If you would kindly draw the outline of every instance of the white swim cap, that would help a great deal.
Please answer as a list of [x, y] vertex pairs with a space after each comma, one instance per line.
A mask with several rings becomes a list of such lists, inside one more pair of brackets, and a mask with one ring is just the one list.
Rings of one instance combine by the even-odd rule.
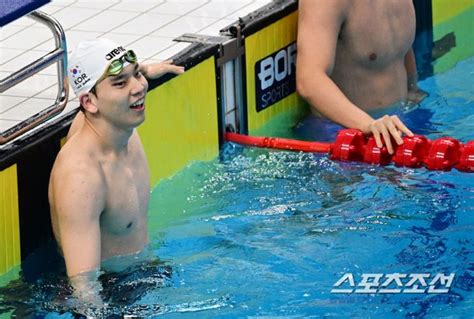
[[81, 94], [89, 92], [106, 70], [112, 60], [114, 60], [124, 55], [127, 51], [124, 47], [119, 45], [108, 39], [99, 38], [80, 42], [77, 47], [72, 53], [69, 58], [68, 65], [68, 74], [71, 85], [77, 97], [80, 97]]

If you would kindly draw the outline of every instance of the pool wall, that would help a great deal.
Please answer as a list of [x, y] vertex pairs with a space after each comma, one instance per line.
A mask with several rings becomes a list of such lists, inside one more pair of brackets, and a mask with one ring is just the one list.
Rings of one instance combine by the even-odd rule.
[[[474, 55], [474, 37], [473, 33], [474, 27], [474, 2], [470, 0], [460, 0], [456, 1], [442, 0], [433, 0], [433, 39], [435, 44], [434, 49], [442, 51], [443, 55], [438, 58], [435, 55], [436, 60], [433, 63], [435, 73], [445, 72], [454, 66], [459, 61]], [[433, 55], [437, 54], [435, 51]]]
[[[206, 161], [216, 157], [222, 142], [222, 133], [226, 126], [223, 107], [222, 66], [219, 62], [224, 47], [222, 43], [239, 36], [239, 45], [243, 46], [242, 66], [240, 79], [244, 97], [240, 109], [241, 132], [257, 135], [278, 135], [292, 126], [307, 112], [308, 108], [294, 90], [294, 62], [297, 25], [297, 0], [285, 1], [276, 1], [248, 15], [222, 31], [222, 42], [198, 41], [173, 58], [177, 64], [185, 65], [187, 72], [179, 76], [168, 75], [150, 82], [150, 91], [147, 97], [146, 121], [139, 129], [150, 166], [152, 186], [171, 176], [193, 161]], [[35, 251], [52, 240], [47, 192], [50, 171], [77, 110], [67, 114], [59, 116], [34, 133], [22, 137], [0, 149], [0, 275], [12, 271], [18, 274], [18, 265]], [[432, 33], [430, 37], [438, 41], [451, 32], [455, 34], [456, 47], [451, 47], [448, 54], [441, 54], [434, 63], [434, 72], [441, 72], [448, 69], [458, 61], [474, 54], [471, 36], [473, 8], [471, 1], [433, 1], [426, 1], [432, 9]]]
[[[280, 127], [287, 128], [297, 124], [303, 114], [307, 111], [307, 107], [301, 98], [296, 93], [295, 81], [297, 24], [298, 14], [296, 10], [286, 16], [271, 24], [262, 28], [255, 33], [246, 35], [245, 40], [245, 62], [248, 134], [253, 135], [279, 135]], [[273, 79], [273, 84], [262, 91], [262, 83], [265, 76]], [[268, 65], [273, 66], [273, 70], [269, 70]], [[266, 66], [267, 71], [262, 71]]]
[[2, 186], [0, 190], [0, 203], [1, 208], [0, 223], [0, 274], [6, 272], [11, 266], [16, 265], [20, 262], [20, 249], [19, 226], [19, 219], [18, 212], [19, 210], [17, 186], [17, 165], [13, 165], [8, 168], [0, 172], [0, 183]]
[[205, 161], [216, 157], [219, 150], [219, 138], [218, 121], [216, 65], [215, 57], [211, 56], [183, 74], [154, 88], [148, 93], [146, 103], [147, 107], [146, 120], [138, 129], [147, 155], [151, 177], [151, 185], [155, 185], [162, 179], [174, 174], [185, 166], [191, 161]]

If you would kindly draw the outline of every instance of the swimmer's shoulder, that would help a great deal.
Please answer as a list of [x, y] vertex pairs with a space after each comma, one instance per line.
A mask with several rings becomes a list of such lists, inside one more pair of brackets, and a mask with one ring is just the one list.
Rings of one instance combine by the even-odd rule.
[[82, 207], [92, 214], [100, 214], [106, 204], [107, 184], [101, 167], [98, 161], [94, 161], [90, 156], [75, 153], [68, 147], [59, 153], [53, 167], [50, 180], [49, 191], [49, 197], [52, 202], [51, 204], [57, 215], [68, 216], [75, 216], [77, 211], [74, 207]]
[[87, 140], [81, 138], [79, 131], [62, 147], [56, 158], [53, 168], [52, 175], [57, 178], [64, 178], [69, 176], [82, 175], [86, 178], [91, 179], [101, 179], [102, 171], [97, 151], [92, 143], [88, 143]]

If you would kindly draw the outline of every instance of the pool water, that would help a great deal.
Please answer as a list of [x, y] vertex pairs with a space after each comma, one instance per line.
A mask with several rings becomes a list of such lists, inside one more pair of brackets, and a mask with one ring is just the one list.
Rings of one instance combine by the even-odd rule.
[[[437, 317], [468, 318], [474, 313], [474, 175], [457, 171], [441, 172], [388, 166], [384, 167], [331, 161], [324, 155], [246, 148], [228, 143], [223, 149], [220, 158], [208, 163], [194, 163], [171, 179], [162, 182], [154, 189], [150, 205], [150, 249], [158, 259], [153, 264], [135, 269], [108, 282], [111, 286], [118, 281], [129, 290], [116, 290], [106, 314], [127, 314], [146, 317], [182, 318], [235, 317], [371, 317], [375, 318], [402, 317], [416, 318]], [[407, 124], [415, 132], [433, 139], [443, 136], [451, 136], [463, 142], [474, 139], [474, 95], [472, 89], [474, 70], [474, 58], [460, 62], [454, 69], [422, 81], [419, 86], [430, 94], [419, 108], [406, 115]], [[427, 274], [426, 287], [417, 281], [418, 288], [427, 291], [429, 283], [438, 274], [455, 276], [447, 293], [372, 293], [332, 293], [332, 289], [360, 289], [363, 275], [381, 274], [379, 289], [389, 274], [406, 274], [402, 287], [392, 283], [388, 288], [414, 288], [407, 285], [410, 275]], [[34, 284], [36, 292], [19, 294], [15, 303], [0, 302], [0, 312], [29, 307], [37, 318], [73, 318], [72, 314], [54, 302], [53, 297], [61, 285], [56, 283], [53, 290], [45, 279]], [[354, 277], [354, 286], [348, 279], [336, 288], [336, 283], [347, 273]], [[135, 293], [131, 303], [123, 302], [122, 294]], [[147, 289], [136, 290], [146, 284]]]

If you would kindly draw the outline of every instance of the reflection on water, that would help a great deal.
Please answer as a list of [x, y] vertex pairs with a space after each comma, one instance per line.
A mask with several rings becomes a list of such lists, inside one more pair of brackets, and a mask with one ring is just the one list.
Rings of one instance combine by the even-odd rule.
[[57, 270], [44, 275], [34, 282], [27, 282], [23, 276], [19, 279], [13, 281], [4, 287], [0, 287], [0, 313], [12, 311], [12, 316], [19, 318], [28, 318], [34, 313], [36, 318], [46, 315], [50, 311], [58, 314], [67, 312], [92, 316], [106, 317], [110, 315], [129, 313], [153, 314], [165, 311], [163, 305], [153, 304], [140, 305], [137, 302], [145, 297], [148, 292], [170, 285], [173, 267], [156, 259], [138, 263], [119, 272], [102, 272], [98, 280], [103, 288], [100, 293], [103, 302], [103, 306], [87, 304], [73, 297], [71, 288], [65, 275]]

